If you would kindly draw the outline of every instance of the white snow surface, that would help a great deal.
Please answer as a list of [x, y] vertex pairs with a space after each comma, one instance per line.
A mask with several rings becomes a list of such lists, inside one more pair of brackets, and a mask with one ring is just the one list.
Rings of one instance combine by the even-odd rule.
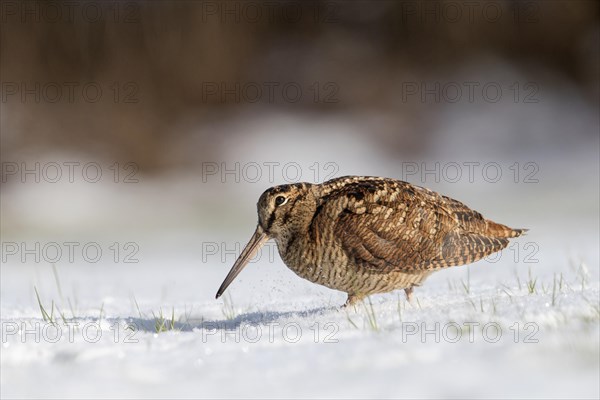
[[[488, 266], [484, 261], [467, 268], [439, 273], [415, 292], [413, 304], [407, 303], [402, 293], [377, 295], [355, 308], [339, 309], [345, 296], [293, 277], [280, 262], [247, 270], [230, 289], [229, 305], [210, 299], [226, 268], [194, 268], [178, 259], [177, 266], [165, 259], [162, 267], [138, 266], [124, 270], [60, 268], [62, 292], [77, 291], [73, 313], [53, 287], [54, 278], [50, 268], [37, 268], [37, 278], [5, 274], [2, 281], [10, 280], [15, 289], [3, 287], [2, 314], [2, 398], [25, 397], [75, 398], [88, 397], [200, 398], [209, 397], [372, 397], [376, 398], [405, 397], [535, 397], [552, 398], [571, 397], [598, 398], [598, 277], [586, 277], [584, 271], [563, 269], [564, 259], [553, 265], [533, 265], [532, 272], [537, 279], [535, 293], [529, 294], [527, 266], [502, 261]], [[23, 292], [24, 301], [11, 301], [9, 295], [35, 282], [47, 309], [53, 299], [67, 318], [65, 323], [55, 310], [56, 327], [42, 320], [34, 295]], [[508, 272], [518, 270], [521, 284]], [[168, 330], [157, 333], [157, 324]]]

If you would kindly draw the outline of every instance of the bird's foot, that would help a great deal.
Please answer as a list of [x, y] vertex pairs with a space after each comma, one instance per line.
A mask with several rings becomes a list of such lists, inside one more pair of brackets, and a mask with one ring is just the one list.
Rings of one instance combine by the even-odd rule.
[[409, 303], [412, 303], [412, 299], [413, 287], [415, 286], [410, 286], [409, 288], [405, 288], [404, 290], [406, 295], [406, 298]]
[[347, 308], [351, 306], [354, 306], [363, 299], [364, 299], [365, 295], [349, 294], [347, 300], [343, 306], [345, 308]]

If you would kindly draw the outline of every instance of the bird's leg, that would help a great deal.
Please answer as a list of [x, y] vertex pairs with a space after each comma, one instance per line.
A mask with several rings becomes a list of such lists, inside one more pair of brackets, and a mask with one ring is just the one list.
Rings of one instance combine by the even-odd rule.
[[407, 301], [410, 303], [412, 302], [412, 296], [414, 284], [409, 287], [404, 289], [406, 296]]
[[352, 306], [361, 301], [365, 297], [364, 295], [356, 294], [352, 294], [348, 293], [348, 297], [343, 307], [347, 307]]

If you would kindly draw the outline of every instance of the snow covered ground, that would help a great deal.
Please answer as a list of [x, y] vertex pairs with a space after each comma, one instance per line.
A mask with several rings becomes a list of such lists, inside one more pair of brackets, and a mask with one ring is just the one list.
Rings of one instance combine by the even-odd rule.
[[[44, 265], [22, 274], [10, 272], [3, 275], [2, 324], [2, 397], [184, 397], [376, 397], [598, 397], [599, 286], [597, 274], [578, 263], [569, 268], [567, 261], [559, 257], [552, 263], [531, 265], [531, 278], [526, 264], [503, 260], [488, 266], [484, 261], [470, 267], [439, 273], [417, 291], [414, 305], [406, 302], [402, 293], [380, 295], [352, 310], [339, 309], [345, 296], [297, 279], [280, 262], [252, 267], [231, 288], [224, 301], [210, 300], [227, 268], [194, 268], [194, 260], [172, 262], [165, 258], [160, 268], [140, 265], [122, 270], [87, 267], [57, 268], [62, 294], [57, 290], [53, 270]], [[50, 315], [53, 300], [67, 320], [54, 308], [55, 325], [43, 321], [32, 287], [39, 289], [42, 304]]]
[[[203, 184], [201, 168], [149, 178], [142, 175], [138, 184], [46, 182], [8, 186], [2, 190], [1, 344], [1, 398], [172, 398], [239, 397], [249, 398], [358, 397], [471, 397], [599, 398], [600, 302], [598, 238], [598, 142], [571, 150], [567, 157], [550, 154], [481, 155], [481, 162], [498, 161], [506, 177], [494, 184], [482, 178], [432, 181], [398, 173], [410, 165], [387, 158], [358, 136], [340, 149], [335, 128], [351, 137], [352, 127], [307, 121], [301, 128], [308, 132], [297, 146], [270, 147], [268, 153], [255, 142], [273, 142], [279, 126], [244, 125], [244, 131], [266, 131], [263, 138], [245, 142], [242, 134], [225, 141], [222, 147], [236, 149], [228, 158], [242, 162], [298, 162], [307, 181], [317, 161], [322, 181], [326, 162], [335, 162], [336, 174], [372, 174], [403, 178], [460, 199], [493, 220], [531, 230], [496, 258], [436, 273], [416, 292], [413, 304], [406, 303], [403, 292], [378, 295], [352, 309], [341, 309], [345, 295], [299, 279], [282, 264], [273, 243], [266, 246], [255, 263], [249, 265], [219, 301], [213, 295], [256, 224], [255, 201], [266, 187], [283, 182], [280, 175], [271, 182], [265, 175], [255, 183], [226, 176], [225, 183], [211, 175]], [[534, 161], [539, 169], [536, 182], [515, 181], [510, 166]], [[474, 161], [456, 156], [441, 162]], [[75, 156], [60, 155], [60, 160], [73, 160]]]

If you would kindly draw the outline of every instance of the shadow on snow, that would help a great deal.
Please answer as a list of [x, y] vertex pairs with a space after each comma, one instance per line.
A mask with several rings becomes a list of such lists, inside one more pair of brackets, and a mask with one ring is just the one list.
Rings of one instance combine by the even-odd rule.
[[174, 321], [171, 327], [171, 321], [167, 316], [163, 320], [155, 318], [128, 318], [126, 321], [136, 330], [146, 332], [157, 332], [157, 327], [164, 326], [165, 330], [188, 331], [192, 331], [196, 329], [221, 330], [234, 330], [243, 325], [265, 325], [282, 319], [286, 319], [294, 317], [308, 318], [322, 314], [329, 311], [337, 311], [339, 307], [320, 307], [304, 311], [295, 311], [279, 312], [275, 311], [261, 312], [254, 312], [244, 313], [230, 319], [212, 320], [195, 319], [190, 318], [187, 322]]

